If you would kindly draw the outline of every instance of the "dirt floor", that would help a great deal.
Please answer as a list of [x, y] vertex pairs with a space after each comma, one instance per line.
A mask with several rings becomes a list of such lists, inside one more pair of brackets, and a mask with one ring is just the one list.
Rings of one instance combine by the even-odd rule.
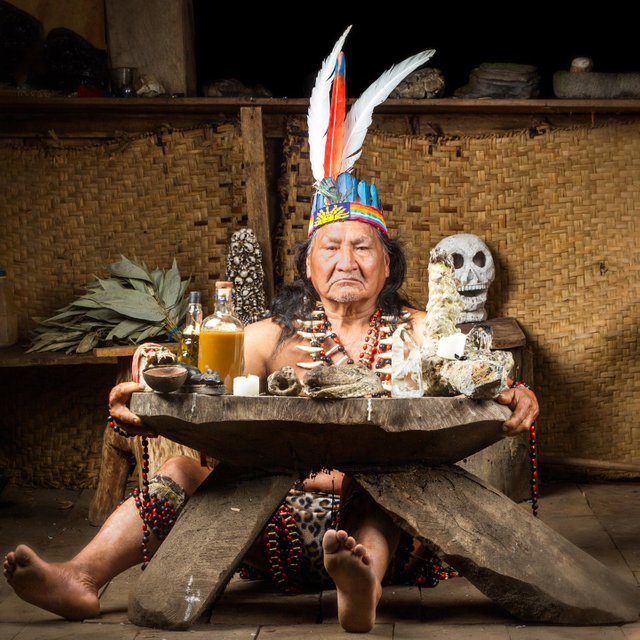
[[[297, 640], [309, 637], [329, 640], [348, 637], [338, 626], [334, 591], [294, 596], [282, 595], [262, 583], [233, 580], [209, 616], [188, 632], [173, 632], [136, 627], [127, 620], [127, 594], [139, 574], [139, 568], [133, 568], [107, 585], [101, 593], [102, 617], [82, 622], [68, 622], [25, 603], [15, 596], [3, 579], [0, 585], [0, 640], [108, 639], [143, 640], [179, 639], [236, 640]], [[368, 637], [407, 640], [430, 638], [443, 640], [640, 640], [640, 621], [631, 624], [594, 627], [567, 627], [525, 624], [512, 617], [491, 602], [463, 578], [454, 578], [433, 589], [421, 590], [410, 587], [386, 587], [379, 609], [378, 622]], [[561, 534], [636, 585], [640, 584], [640, 482], [613, 482], [598, 484], [561, 483], [545, 485], [540, 503], [540, 517]], [[91, 496], [89, 491], [33, 490], [8, 486], [0, 496], [0, 551], [4, 554], [21, 541], [31, 545], [49, 561], [67, 559], [95, 534], [96, 529], [87, 522], [87, 511]], [[540, 562], [545, 563], [545, 552], [540, 549]]]

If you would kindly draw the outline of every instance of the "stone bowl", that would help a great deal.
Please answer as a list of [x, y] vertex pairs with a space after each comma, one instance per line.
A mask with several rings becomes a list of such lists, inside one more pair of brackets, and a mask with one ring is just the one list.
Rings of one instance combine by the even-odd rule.
[[172, 365], [153, 367], [142, 372], [146, 383], [152, 390], [162, 393], [170, 393], [177, 390], [183, 385], [186, 380], [188, 373], [186, 368], [179, 366], [173, 366]]

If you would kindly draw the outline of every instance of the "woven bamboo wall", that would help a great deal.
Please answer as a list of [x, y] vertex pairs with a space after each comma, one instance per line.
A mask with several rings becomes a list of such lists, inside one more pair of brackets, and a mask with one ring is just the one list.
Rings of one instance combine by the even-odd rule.
[[[370, 133], [356, 173], [376, 182], [386, 211], [391, 234], [406, 242], [409, 271], [406, 290], [421, 308], [426, 304], [428, 251], [446, 235], [464, 232], [480, 235], [488, 244], [497, 262], [497, 277], [490, 291], [490, 317], [509, 316], [518, 319], [534, 348], [536, 386], [543, 410], [539, 423], [542, 452], [640, 464], [640, 356], [638, 349], [640, 278], [638, 259], [640, 184], [640, 123], [542, 132], [449, 139], [441, 139]], [[305, 237], [312, 186], [304, 121], [292, 121], [285, 147], [286, 166], [282, 181], [284, 216], [278, 267], [286, 282], [293, 278], [291, 255], [295, 243]]]
[[215, 280], [225, 275], [224, 257], [228, 238], [233, 231], [246, 225], [241, 138], [237, 126], [229, 125], [142, 136], [127, 143], [99, 145], [77, 149], [48, 149], [0, 147], [0, 161], [3, 171], [0, 192], [3, 214], [0, 218], [0, 256], [15, 285], [17, 303], [22, 311], [19, 321], [21, 336], [25, 338], [33, 324], [30, 316], [47, 316], [76, 297], [80, 288], [95, 275], [106, 275], [105, 266], [124, 255], [144, 260], [149, 267], [169, 268], [175, 255], [182, 276], [193, 275], [192, 288], [203, 290], [205, 304], [212, 299]]
[[[36, 316], [48, 317], [58, 308], [70, 302], [95, 275], [106, 276], [105, 266], [124, 255], [144, 260], [149, 267], [169, 268], [175, 255], [182, 277], [192, 275], [191, 288], [203, 291], [205, 310], [212, 311], [214, 282], [225, 274], [226, 244], [231, 233], [247, 224], [245, 199], [242, 142], [238, 125], [226, 125], [142, 136], [123, 144], [106, 144], [73, 149], [0, 148], [3, 178], [0, 182], [0, 261], [15, 283], [21, 338], [26, 338]], [[116, 378], [115, 366], [66, 366], [0, 370], [3, 398], [11, 398], [0, 419], [0, 470], [8, 471], [16, 482], [58, 487], [95, 487], [101, 459], [102, 434], [105, 426], [107, 395]]]

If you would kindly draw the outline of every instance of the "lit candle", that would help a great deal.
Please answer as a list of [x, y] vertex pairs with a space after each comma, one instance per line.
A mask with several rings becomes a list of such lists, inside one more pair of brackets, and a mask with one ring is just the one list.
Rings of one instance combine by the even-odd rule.
[[255, 375], [251, 375], [235, 377], [233, 381], [233, 396], [259, 396], [259, 377]]
[[454, 359], [463, 355], [466, 341], [466, 335], [459, 332], [451, 335], [440, 338], [438, 343], [437, 356], [447, 359]]

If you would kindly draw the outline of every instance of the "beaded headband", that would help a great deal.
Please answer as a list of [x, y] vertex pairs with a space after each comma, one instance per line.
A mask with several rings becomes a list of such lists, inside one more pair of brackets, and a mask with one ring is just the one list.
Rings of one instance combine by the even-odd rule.
[[349, 173], [360, 156], [367, 131], [371, 123], [374, 108], [386, 100], [389, 95], [402, 80], [432, 57], [434, 50], [426, 50], [392, 67], [380, 76], [360, 97], [346, 115], [346, 81], [344, 56], [341, 50], [350, 29], [350, 25], [342, 35], [320, 69], [311, 95], [308, 114], [310, 157], [316, 192], [313, 203], [309, 225], [309, 237], [320, 226], [337, 221], [356, 220], [372, 224], [388, 235], [384, 214], [377, 195], [376, 186], [355, 178]]

